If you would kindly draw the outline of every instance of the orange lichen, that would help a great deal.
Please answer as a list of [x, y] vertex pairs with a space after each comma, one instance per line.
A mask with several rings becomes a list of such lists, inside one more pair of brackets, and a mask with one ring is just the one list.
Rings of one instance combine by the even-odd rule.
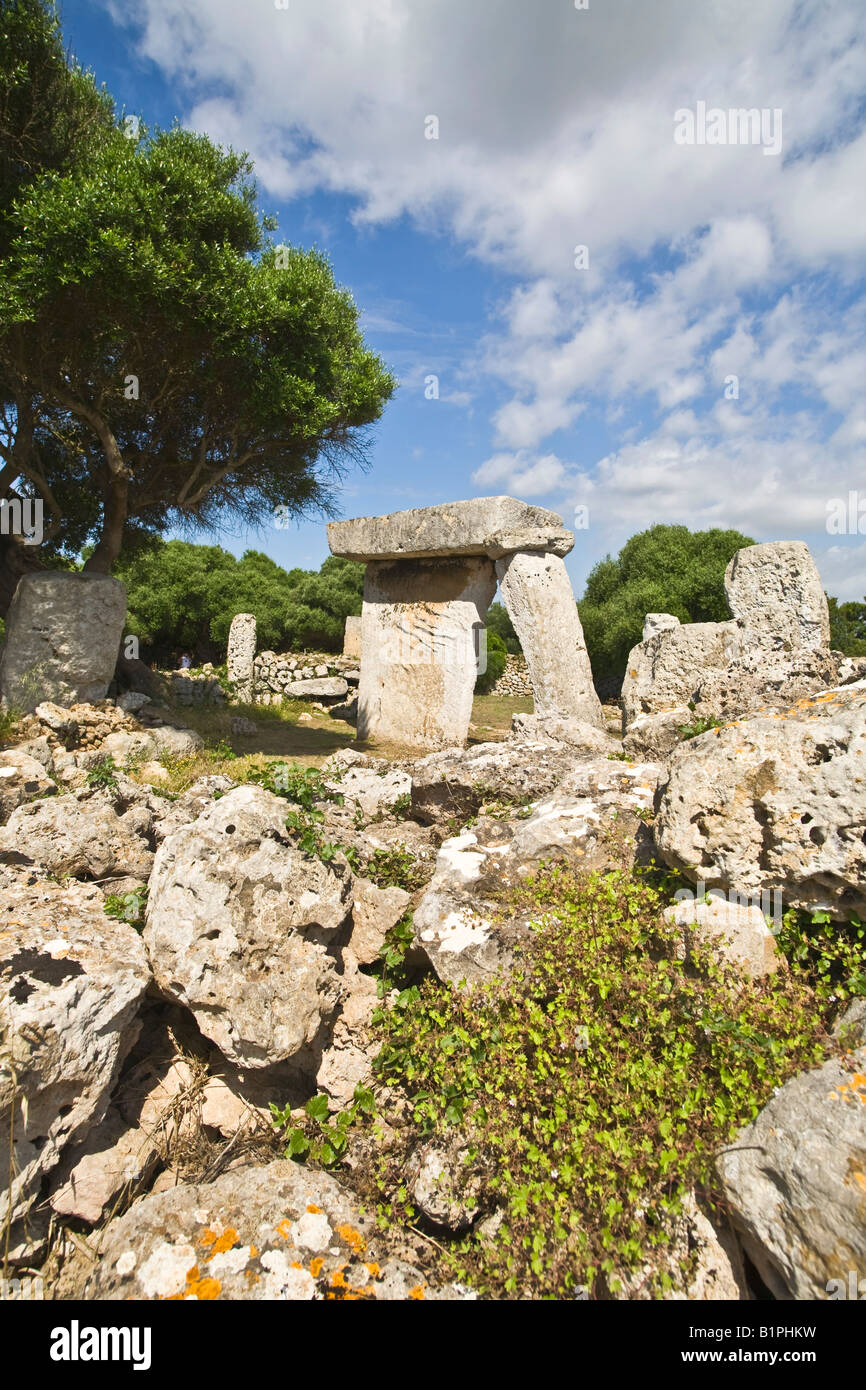
[[250, 1245], [249, 1250], [249, 1260], [253, 1260], [257, 1257], [259, 1253], [258, 1248], [253, 1245]]
[[291, 1223], [288, 1218], [284, 1218], [281, 1222], [276, 1225], [275, 1229], [285, 1240], [289, 1240], [291, 1228]]
[[866, 1106], [866, 1073], [853, 1073], [850, 1079], [839, 1084], [838, 1089], [830, 1092], [829, 1099], [841, 1099], [847, 1103], [853, 1100], [858, 1100]]
[[323, 1210], [315, 1204], [309, 1203], [306, 1208], [307, 1212], [314, 1214], [320, 1214]]
[[210, 1277], [201, 1277], [198, 1266], [193, 1266], [187, 1271], [185, 1288], [182, 1292], [165, 1297], [162, 1301], [182, 1301], [192, 1298], [202, 1301], [212, 1301], [218, 1299], [221, 1291], [220, 1281]]
[[379, 1264], [376, 1262], [367, 1262], [366, 1267], [371, 1277], [375, 1279], [379, 1277], [381, 1272]]
[[236, 1230], [231, 1227], [226, 1227], [222, 1234], [215, 1241], [212, 1246], [211, 1255], [223, 1253], [231, 1249], [240, 1241]]
[[324, 1264], [324, 1259], [321, 1257], [315, 1257], [310, 1262], [309, 1271], [314, 1279], [318, 1279]]
[[336, 1232], [355, 1253], [361, 1253], [364, 1249], [366, 1243], [361, 1233], [348, 1224], [344, 1224], [336, 1227]]
[[424, 1286], [420, 1285], [417, 1285], [409, 1290], [408, 1298], [418, 1301], [423, 1301], [425, 1297]]
[[217, 1233], [208, 1227], [202, 1233], [199, 1239], [198, 1243], [205, 1247], [213, 1244], [218, 1238]]

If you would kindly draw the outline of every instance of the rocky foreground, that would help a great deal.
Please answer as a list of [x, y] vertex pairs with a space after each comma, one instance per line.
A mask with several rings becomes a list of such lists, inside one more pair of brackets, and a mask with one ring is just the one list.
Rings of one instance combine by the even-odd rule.
[[[629, 1230], [655, 1229], [648, 1248], [622, 1240], [608, 1269], [597, 1263], [579, 1228], [596, 1223], [595, 1197], [569, 1189], [563, 1236], [587, 1282], [553, 1271], [551, 1288], [570, 1297], [813, 1298], [866, 1264], [866, 1019], [849, 962], [839, 985], [814, 991], [767, 905], [780, 893], [787, 913], [816, 914], [824, 932], [849, 938], [866, 906], [866, 683], [858, 682], [756, 712], [683, 741], [654, 761], [629, 761], [613, 734], [587, 729], [585, 746], [525, 722], [510, 739], [389, 764], [354, 750], [337, 754], [317, 774], [272, 762], [257, 783], [205, 776], [179, 795], [165, 791], [153, 769], [196, 752], [202, 742], [171, 713], [137, 697], [67, 709], [43, 704], [18, 728], [18, 744], [0, 753], [0, 868], [5, 904], [0, 941], [0, 1171], [8, 1175], [9, 1262], [45, 1272], [53, 1297], [410, 1299], [535, 1296], [548, 1274], [488, 1275], [476, 1251], [496, 1250], [499, 1228], [519, 1230], [513, 1190], [475, 1142], [496, 1105], [447, 1096], [448, 1078], [463, 1075], [465, 1049], [443, 1073], [446, 1101], [435, 1115], [411, 1072], [435, 1067], [423, 1050], [397, 1069], [401, 1019], [422, 1008], [427, 990], [468, 1030], [489, 1011], [498, 981], [541, 980], [538, 931], [559, 951], [562, 920], [584, 921], [562, 884], [615, 883], [625, 902], [643, 871], [669, 874], [641, 955], [649, 960], [644, 993], [672, 970], [681, 1001], [718, 967], [733, 1019], [765, 1018], [748, 1055], [773, 1046], [781, 1086], [750, 1070], [759, 1104], [740, 1098], [742, 1124], [688, 1191], [635, 1202]], [[578, 1066], [604, 1046], [604, 999], [623, 985], [598, 979], [602, 1002], [577, 1004], [575, 1017], [548, 1012], [535, 1041], [564, 1026]], [[558, 864], [561, 908], [528, 907], [526, 893], [543, 864]], [[674, 1020], [696, 1047], [708, 1038], [709, 994], [696, 994], [704, 1013]], [[774, 1007], [809, 1010], [809, 1024], [781, 1035]], [[661, 1090], [656, 1092], [660, 1135], [671, 1134]], [[569, 966], [553, 968], [577, 979], [590, 942]], [[552, 1168], [550, 1209], [565, 1200]], [[495, 1016], [505, 1020], [515, 1000], [503, 994]]]

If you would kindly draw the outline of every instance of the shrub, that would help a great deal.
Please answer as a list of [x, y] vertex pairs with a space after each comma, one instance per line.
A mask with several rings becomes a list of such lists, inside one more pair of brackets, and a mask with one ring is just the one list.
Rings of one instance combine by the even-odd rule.
[[[681, 934], [659, 916], [665, 899], [645, 881], [619, 870], [578, 879], [568, 868], [548, 866], [514, 890], [507, 909], [531, 915], [532, 935], [509, 977], [461, 991], [431, 980], [403, 992], [393, 1009], [380, 1009], [376, 1021], [384, 1039], [376, 1070], [386, 1085], [403, 1087], [412, 1105], [407, 1145], [458, 1125], [504, 1221], [494, 1237], [467, 1236], [444, 1257], [449, 1270], [484, 1291], [520, 1297], [573, 1297], [576, 1287], [616, 1290], [619, 1273], [648, 1263], [657, 1292], [673, 1282], [663, 1259], [671, 1219], [691, 1188], [711, 1183], [714, 1155], [791, 1074], [820, 1060], [826, 1040], [817, 999], [805, 981], [782, 971], [760, 983], [745, 980], [703, 948], [682, 961], [674, 956]], [[382, 1219], [414, 1216], [401, 1183], [401, 1159], [385, 1155], [379, 1173]]]
[[486, 669], [476, 679], [475, 692], [480, 694], [487, 693], [495, 684], [504, 671], [508, 653], [503, 639], [494, 631], [488, 629], [486, 635]]

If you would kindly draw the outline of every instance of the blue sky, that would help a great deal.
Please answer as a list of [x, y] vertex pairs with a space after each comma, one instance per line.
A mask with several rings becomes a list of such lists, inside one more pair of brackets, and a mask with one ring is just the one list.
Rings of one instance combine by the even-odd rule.
[[[278, 215], [280, 240], [323, 248], [363, 311], [364, 334], [402, 383], [372, 437], [370, 472], [350, 478], [341, 497], [343, 516], [372, 514], [502, 491], [553, 509], [571, 526], [577, 505], [589, 510], [568, 565], [578, 596], [591, 564], [655, 521], [738, 528], [758, 540], [801, 538], [809, 542], [828, 591], [846, 599], [866, 596], [866, 533], [827, 534], [828, 505], [855, 490], [866, 504], [866, 9], [861, 0], [731, 0], [711, 7], [688, 0], [591, 0], [584, 10], [565, 0], [288, 0], [284, 9], [272, 0], [66, 0], [61, 12], [68, 44], [126, 110], [155, 125], [182, 122], [252, 153], [264, 207]], [[318, 566], [328, 553], [323, 522], [252, 534], [225, 531], [217, 539], [236, 553], [254, 545], [286, 565]], [[677, 143], [675, 112], [706, 109], [765, 111], [761, 132], [716, 122], [717, 143]], [[424, 397], [429, 374], [439, 378], [439, 399]], [[575, 247], [588, 247], [588, 266], [576, 267]]]

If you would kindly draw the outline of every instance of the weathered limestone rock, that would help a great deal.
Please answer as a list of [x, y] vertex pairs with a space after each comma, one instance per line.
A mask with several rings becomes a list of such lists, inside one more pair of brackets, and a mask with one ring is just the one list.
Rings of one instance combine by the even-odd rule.
[[[472, 499], [385, 515], [331, 523], [327, 527], [329, 545], [333, 554], [360, 562], [465, 556], [485, 556], [495, 559], [514, 551], [541, 551], [563, 556], [572, 551], [574, 540], [572, 533], [563, 529], [561, 517], [551, 511], [504, 496]], [[366, 655], [368, 649], [362, 638], [362, 652]]]
[[520, 743], [541, 744], [563, 749], [571, 750], [573, 754], [593, 755], [608, 751], [619, 751], [619, 741], [608, 727], [603, 715], [602, 726], [569, 716], [549, 713], [541, 714], [515, 713], [512, 717], [512, 726], [510, 738]]
[[126, 591], [119, 581], [107, 575], [51, 572], [24, 576], [18, 583], [6, 620], [6, 641], [0, 659], [0, 699], [5, 706], [29, 712], [44, 699], [66, 706], [79, 702], [91, 702], [103, 699], [113, 677], [126, 616]]
[[656, 844], [668, 864], [681, 868], [693, 882], [700, 878], [710, 886], [751, 896], [766, 890], [781, 890], [785, 906], [822, 907], [841, 917], [866, 910], [866, 687], [849, 686], [801, 700], [789, 710], [769, 710], [708, 732], [679, 746], [673, 755], [654, 825]]
[[[36, 1197], [43, 1176], [56, 1165], [67, 1143], [83, 1135], [104, 1110], [121, 1064], [138, 1033], [137, 1011], [150, 977], [143, 944], [132, 926], [104, 916], [102, 896], [95, 886], [76, 884], [62, 886], [13, 867], [0, 866], [0, 881], [5, 909], [0, 948], [0, 1173], [13, 1175], [9, 1197], [12, 1221], [24, 1215]], [[14, 1134], [10, 1167], [10, 1125]]]
[[397, 802], [411, 793], [412, 781], [410, 775], [398, 768], [387, 768], [371, 759], [369, 765], [349, 767], [338, 780], [327, 780], [328, 787], [343, 795], [346, 804], [358, 809], [365, 817], [373, 818], [391, 811]]
[[376, 962], [387, 933], [399, 922], [406, 912], [411, 901], [410, 893], [394, 885], [383, 889], [364, 877], [356, 877], [353, 886], [354, 897], [352, 933], [347, 951], [358, 965], [370, 965]]
[[29, 862], [57, 875], [98, 879], [123, 874], [147, 880], [153, 865], [152, 840], [152, 819], [143, 807], [133, 807], [119, 815], [105, 795], [84, 793], [79, 796], [72, 794], [32, 802], [18, 807], [0, 832], [0, 851], [15, 853], [19, 862]]
[[759, 906], [732, 902], [711, 893], [708, 901], [683, 900], [676, 902], [662, 914], [665, 918], [683, 929], [683, 945], [685, 950], [697, 945], [711, 945], [718, 956], [734, 965], [751, 978], [758, 979], [775, 972], [785, 960], [777, 950], [775, 938]]
[[348, 616], [345, 622], [343, 653], [344, 657], [360, 660], [361, 654], [361, 616]]
[[680, 626], [680, 620], [673, 615], [666, 613], [648, 613], [645, 617], [642, 636], [642, 641], [645, 642], [651, 637], [662, 631], [667, 631]]
[[777, 1299], [825, 1299], [832, 1294], [829, 1281], [838, 1280], [847, 1295], [849, 1271], [866, 1271], [866, 1224], [863, 1213], [866, 1184], [866, 1047], [846, 1059], [834, 1058], [815, 1070], [801, 1073], [783, 1086], [761, 1113], [718, 1158], [717, 1165], [733, 1221], [745, 1249], [767, 1287]]
[[829, 609], [819, 574], [806, 543], [797, 541], [767, 543], [746, 547], [738, 551], [728, 565], [725, 576], [726, 595], [733, 616], [767, 641], [787, 650], [802, 648], [830, 648]]
[[412, 1194], [415, 1205], [428, 1220], [448, 1231], [458, 1233], [469, 1228], [479, 1214], [483, 1200], [482, 1185], [478, 1174], [472, 1170], [468, 1145], [457, 1132], [450, 1141], [438, 1140], [424, 1146], [417, 1156], [412, 1185]]
[[472, 556], [448, 560], [414, 560], [367, 564], [362, 619], [362, 662], [358, 709], [358, 738], [431, 748], [461, 744], [468, 734], [477, 669], [476, 640], [497, 585], [493, 564], [487, 558]]
[[427, 823], [467, 818], [476, 815], [485, 803], [496, 802], [514, 805], [515, 810], [553, 791], [573, 765], [575, 757], [566, 750], [543, 744], [523, 744], [509, 741], [475, 745], [467, 749], [450, 749], [431, 754], [413, 764], [411, 773], [412, 817]]
[[257, 627], [255, 614], [241, 613], [233, 618], [229, 632], [227, 652], [227, 679], [234, 684], [237, 697], [240, 701], [249, 702], [253, 699], [253, 670], [256, 652], [257, 636]]
[[341, 677], [326, 677], [305, 679], [293, 682], [286, 687], [285, 694], [291, 698], [321, 700], [337, 700], [344, 699], [348, 693], [348, 683]]
[[330, 867], [301, 853], [285, 831], [285, 802], [259, 787], [248, 785], [233, 790], [209, 806], [197, 820], [168, 836], [159, 848], [151, 877], [145, 940], [158, 984], [165, 994], [191, 1009], [200, 1027], [229, 1060], [246, 1067], [265, 1067], [294, 1057], [313, 1044], [323, 1025], [332, 1017], [341, 994], [340, 980], [326, 945], [351, 909], [351, 879], [343, 864]]
[[18, 747], [0, 752], [0, 822], [5, 823], [14, 810], [25, 803], [55, 790], [55, 784], [48, 775], [44, 765]]
[[473, 1297], [458, 1285], [431, 1288], [417, 1268], [393, 1258], [371, 1215], [362, 1215], [351, 1196], [328, 1172], [310, 1171], [290, 1161], [280, 1160], [260, 1167], [247, 1167], [226, 1173], [210, 1184], [177, 1187], [145, 1198], [106, 1228], [100, 1260], [87, 1286], [86, 1298], [101, 1300], [151, 1300], [192, 1297], [202, 1300], [309, 1301], [350, 1295], [363, 1300], [453, 1300]]
[[627, 733], [638, 717], [688, 709], [689, 702], [697, 700], [701, 680], [708, 670], [727, 668], [738, 654], [740, 635], [736, 622], [729, 621], [720, 623], [685, 624], [658, 631], [631, 650], [622, 687], [623, 733]]
[[518, 552], [498, 560], [496, 571], [505, 604], [525, 654], [533, 687], [536, 715], [554, 715], [572, 718], [604, 728], [600, 702], [594, 688], [592, 674], [574, 594], [562, 559], [558, 555]]

